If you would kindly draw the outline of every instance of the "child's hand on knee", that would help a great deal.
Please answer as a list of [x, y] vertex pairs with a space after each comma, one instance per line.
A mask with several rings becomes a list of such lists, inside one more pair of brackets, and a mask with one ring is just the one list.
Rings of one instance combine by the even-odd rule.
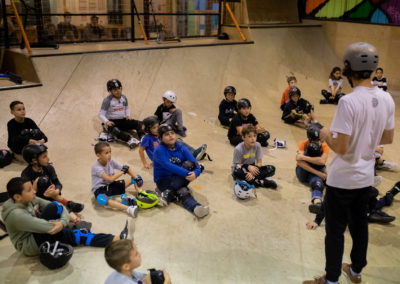
[[252, 181], [250, 180], [254, 179], [254, 177], [249, 171], [246, 175], [246, 180], [248, 181]]
[[257, 176], [259, 173], [259, 169], [257, 167], [250, 165], [248, 166], [248, 170], [253, 176]]

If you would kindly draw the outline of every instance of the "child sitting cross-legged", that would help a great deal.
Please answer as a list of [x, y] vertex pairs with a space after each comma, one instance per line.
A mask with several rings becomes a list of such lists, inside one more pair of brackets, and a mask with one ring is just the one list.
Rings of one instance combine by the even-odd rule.
[[257, 139], [257, 130], [253, 125], [249, 125], [242, 128], [242, 137], [243, 141], [236, 146], [234, 152], [232, 166], [232, 174], [235, 179], [244, 180], [257, 187], [263, 187], [276, 189], [277, 185], [275, 181], [267, 178], [274, 175], [275, 171], [275, 167], [271, 165], [262, 165], [263, 152], [260, 143], [256, 141]]
[[[136, 203], [133, 199], [127, 198], [122, 199], [122, 203], [112, 199], [111, 196], [125, 194], [126, 188], [132, 184], [136, 185], [134, 193], [137, 194], [143, 183], [142, 178], [134, 172], [133, 168], [126, 165], [122, 165], [113, 159], [111, 157], [111, 148], [109, 144], [105, 142], [98, 142], [94, 147], [95, 153], [98, 159], [93, 165], [91, 170], [92, 184], [92, 191], [95, 196], [98, 203], [103, 206], [108, 206], [112, 208], [125, 211], [131, 216], [136, 217], [138, 209]], [[117, 179], [126, 174], [130, 175], [124, 179], [120, 180]], [[118, 171], [116, 174], [114, 170]]]
[[181, 143], [177, 141], [175, 132], [171, 125], [167, 124], [161, 124], [158, 131], [161, 144], [156, 147], [153, 157], [154, 167], [154, 180], [158, 188], [161, 192], [161, 196], [167, 203], [175, 201], [180, 201], [185, 209], [194, 213], [199, 219], [209, 214], [209, 207], [202, 205], [194, 199], [188, 187], [189, 183], [198, 178], [202, 171], [202, 169], [188, 149]]
[[87, 246], [104, 247], [112, 242], [128, 236], [128, 226], [125, 227], [119, 236], [108, 234], [96, 234], [84, 229], [73, 230], [68, 224], [69, 220], [69, 214], [65, 207], [61, 204], [55, 201], [51, 202], [37, 197], [30, 181], [21, 177], [11, 178], [7, 185], [7, 191], [10, 198], [2, 206], [2, 216], [12, 243], [17, 250], [28, 256], [34, 256], [39, 255], [39, 246], [46, 241], [52, 243], [57, 241], [74, 246], [82, 244]]

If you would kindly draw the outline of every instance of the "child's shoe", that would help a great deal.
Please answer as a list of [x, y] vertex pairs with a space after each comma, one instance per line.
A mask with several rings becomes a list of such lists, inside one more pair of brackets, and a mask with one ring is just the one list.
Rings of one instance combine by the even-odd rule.
[[322, 204], [321, 202], [317, 203], [311, 203], [308, 208], [309, 208], [309, 212], [314, 214], [318, 214], [321, 208]]
[[68, 201], [67, 204], [67, 209], [68, 209], [72, 212], [77, 213], [81, 212], [84, 208], [84, 204], [78, 203], [76, 203], [72, 201]]
[[303, 284], [323, 284], [328, 283], [325, 278], [326, 275], [322, 275], [324, 276], [316, 277], [312, 280], [303, 281]]
[[196, 160], [200, 161], [206, 153], [207, 148], [207, 144], [203, 144], [202, 146], [196, 149], [193, 153], [193, 155], [196, 159]]
[[132, 149], [136, 147], [140, 144], [140, 141], [137, 139], [133, 137], [127, 142], [127, 143], [130, 148]]
[[398, 166], [397, 163], [384, 160], [383, 160], [382, 164], [378, 164], [376, 168], [377, 168], [377, 170], [395, 171], [396, 171]]
[[137, 217], [138, 213], [138, 206], [134, 205], [136, 206], [129, 206], [127, 209], [128, 216], [129, 215], [133, 217]]
[[186, 137], [186, 128], [184, 127], [181, 128], [183, 129], [177, 129], [176, 134], [180, 135], [182, 137]]
[[276, 189], [277, 188], [277, 184], [276, 181], [272, 180], [274, 179], [269, 179], [265, 178], [263, 181], [263, 185], [262, 186], [266, 188]]
[[110, 133], [108, 133], [107, 136], [106, 141], [110, 143], [113, 143], [115, 140], [114, 136]]
[[342, 269], [345, 273], [348, 278], [349, 278], [352, 283], [361, 283], [362, 279], [361, 280], [361, 275], [352, 275], [351, 270], [350, 272], [351, 265], [347, 263], [343, 263], [342, 265]]
[[395, 220], [395, 216], [391, 216], [384, 212], [380, 210], [373, 210], [368, 217], [368, 221], [372, 223], [389, 223]]
[[330, 103], [329, 100], [325, 99], [321, 99], [320, 102], [320, 104], [329, 104]]
[[196, 217], [200, 218], [204, 217], [209, 214], [209, 208], [210, 207], [206, 206], [199, 205], [194, 208], [194, 212], [193, 212]]
[[97, 140], [99, 141], [106, 142], [107, 140], [107, 135], [108, 137], [107, 133], [103, 132], [100, 132]]

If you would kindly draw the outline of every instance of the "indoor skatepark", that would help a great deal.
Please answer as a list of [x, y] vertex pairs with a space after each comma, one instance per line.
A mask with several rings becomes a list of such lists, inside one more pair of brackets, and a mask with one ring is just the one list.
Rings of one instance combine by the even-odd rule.
[[[390, 82], [389, 90], [398, 106], [400, 83], [397, 77], [399, 59], [395, 52], [400, 47], [398, 27], [389, 26], [375, 26], [351, 23], [304, 21], [311, 25], [264, 28], [251, 28], [246, 31], [254, 44], [177, 48], [38, 57], [31, 57], [43, 87], [1, 91], [1, 148], [6, 148], [7, 136], [6, 123], [10, 118], [9, 103], [15, 99], [24, 102], [28, 114], [47, 135], [50, 158], [64, 187], [63, 194], [86, 205], [81, 218], [93, 223], [93, 232], [119, 233], [128, 217], [134, 224], [134, 240], [142, 255], [142, 266], [137, 270], [145, 272], [148, 268], [167, 268], [173, 283], [298, 283], [324, 272], [324, 223], [316, 231], [308, 231], [304, 224], [315, 217], [307, 211], [310, 197], [309, 188], [298, 181], [295, 175], [295, 155], [299, 141], [307, 138], [303, 128], [282, 123], [279, 103], [282, 92], [287, 85], [286, 76], [294, 73], [304, 97], [314, 104], [316, 117], [321, 124], [329, 126], [336, 109], [335, 105], [319, 105], [320, 90], [327, 87], [328, 75], [333, 66], [342, 66], [342, 54], [349, 44], [356, 41], [366, 41], [376, 46], [381, 57], [380, 61]], [[98, 115], [102, 99], [107, 95], [105, 84], [110, 78], [117, 78], [122, 82], [123, 92], [128, 98], [132, 116], [140, 120], [153, 114], [166, 90], [173, 90], [178, 96], [177, 107], [182, 109], [187, 136], [183, 141], [197, 147], [206, 142], [212, 161], [204, 161], [205, 172], [190, 185], [195, 198], [210, 207], [210, 215], [200, 220], [176, 204], [141, 211], [135, 220], [123, 213], [102, 208], [94, 202], [90, 190], [90, 169], [96, 158], [92, 147], [102, 127]], [[257, 192], [258, 197], [243, 201], [237, 201], [232, 191], [234, 181], [230, 174], [233, 149], [217, 119], [219, 102], [223, 99], [223, 88], [231, 84], [237, 88], [236, 99], [247, 98], [253, 103], [252, 112], [260, 123], [271, 133], [270, 145], [274, 137], [287, 142], [287, 148], [274, 150], [272, 145], [264, 149], [263, 163], [275, 165], [278, 190], [260, 188]], [[112, 270], [104, 260], [104, 248], [77, 247], [70, 262], [59, 270], [51, 271], [41, 265], [37, 259], [25, 257], [15, 250], [9, 239], [0, 240], [0, 283], [103, 283]], [[399, 222], [397, 218], [391, 225], [370, 224], [369, 231], [368, 266], [363, 271], [363, 283], [397, 283], [399, 278]], [[124, 144], [112, 143], [113, 159], [134, 167], [144, 180], [144, 188], [154, 190], [152, 170], [143, 169], [137, 149], [130, 150]], [[26, 163], [16, 161], [1, 170], [0, 186], [4, 189], [9, 178], [20, 175]], [[383, 179], [378, 189], [384, 194], [398, 180], [399, 172], [381, 172]], [[385, 147], [385, 158], [399, 163], [397, 128], [394, 143]], [[400, 201], [395, 200], [393, 205], [384, 211], [398, 218]], [[348, 261], [351, 238], [346, 231], [344, 261]], [[348, 283], [343, 274], [339, 283]], [[345, 82], [345, 92], [350, 92], [350, 86]], [[400, 117], [396, 112], [396, 125]], [[330, 152], [328, 163], [333, 158]]]

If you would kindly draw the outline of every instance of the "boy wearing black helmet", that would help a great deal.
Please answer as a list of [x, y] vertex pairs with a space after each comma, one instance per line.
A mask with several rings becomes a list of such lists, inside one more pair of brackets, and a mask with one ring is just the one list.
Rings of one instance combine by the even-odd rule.
[[72, 212], [78, 213], [82, 211], [85, 205], [74, 202], [67, 199], [62, 196], [62, 185], [59, 180], [54, 167], [50, 163], [47, 147], [43, 144], [27, 144], [22, 151], [23, 159], [29, 164], [22, 172], [20, 176], [28, 180], [32, 183], [37, 196], [47, 200], [60, 202], [71, 211], [70, 217], [72, 221], [79, 221], [79, 218], [74, 214]]
[[297, 87], [289, 89], [289, 96], [290, 100], [286, 103], [283, 110], [282, 119], [285, 123], [293, 124], [299, 120], [302, 120], [307, 127], [311, 122], [316, 122], [314, 115], [313, 106], [306, 100], [301, 97], [301, 91]]
[[[166, 202], [181, 201], [184, 208], [192, 213], [199, 218], [201, 218], [209, 214], [209, 210], [208, 206], [204, 206], [195, 200], [188, 187], [189, 183], [198, 178], [201, 173], [201, 167], [187, 148], [181, 143], [177, 141], [175, 132], [172, 126], [168, 124], [162, 124], [158, 131], [161, 144], [156, 147], [153, 157], [154, 159], [154, 181], [161, 192], [162, 197]], [[190, 167], [186, 167], [187, 164], [192, 164]], [[191, 163], [187, 163], [187, 161], [193, 162]]]
[[136, 130], [139, 140], [144, 135], [142, 122], [134, 119], [131, 116], [127, 98], [126, 96], [122, 94], [122, 83], [117, 79], [112, 79], [107, 82], [107, 90], [110, 94], [103, 100], [100, 111], [99, 116], [108, 132], [112, 134], [117, 138], [125, 142], [132, 148], [139, 145], [139, 141], [128, 133], [125, 131]]
[[[361, 283], [361, 271], [367, 264], [368, 230], [368, 221], [367, 214], [370, 189], [374, 181], [375, 150], [378, 145], [393, 143], [395, 120], [395, 105], [392, 97], [385, 92], [371, 84], [371, 75], [378, 65], [378, 54], [375, 47], [365, 42], [358, 42], [352, 44], [348, 47], [344, 56], [344, 64], [343, 75], [347, 77], [353, 91], [339, 100], [338, 107], [330, 128], [322, 128], [320, 132], [321, 137], [336, 154], [330, 164], [326, 183], [327, 187], [324, 203], [325, 207], [326, 227], [325, 248], [326, 262], [325, 267], [326, 275], [304, 283], [322, 283], [326, 282], [337, 283], [342, 269], [353, 283]], [[344, 248], [344, 233], [348, 225], [352, 237], [351, 264], [342, 263]]]
[[323, 127], [317, 123], [309, 126], [307, 130], [307, 135], [308, 139], [300, 142], [296, 157], [297, 164], [296, 169], [296, 175], [300, 182], [307, 183], [311, 188], [312, 193], [311, 202], [309, 206], [309, 212], [317, 214], [319, 211], [321, 206], [323, 190], [325, 186], [324, 182], [327, 177], [326, 163], [329, 151], [328, 145], [320, 140], [320, 129]]
[[237, 106], [237, 102], [235, 99], [236, 91], [235, 87], [231, 86], [227, 86], [226, 88], [225, 86], [224, 93], [225, 99], [222, 100], [219, 106], [219, 111], [218, 118], [220, 122], [223, 126], [229, 126], [232, 119], [237, 112], [238, 111]]
[[[157, 147], [160, 142], [158, 135], [159, 121], [155, 116], [151, 116], [144, 119], [143, 122], [145, 129], [146, 135], [142, 138], [141, 143], [139, 149], [139, 155], [144, 167], [148, 169], [152, 167], [153, 163], [147, 163], [144, 153], [146, 151], [147, 155], [152, 162], [155, 148]], [[186, 146], [196, 159], [201, 159], [206, 154], [207, 144], [203, 144], [200, 148], [195, 149], [186, 143], [181, 140], [179, 141], [185, 146]]]
[[249, 100], [245, 98], [243, 98], [238, 101], [238, 113], [232, 118], [228, 132], [228, 137], [231, 145], [235, 146], [242, 142], [243, 142], [242, 135], [242, 128], [248, 125], [252, 125], [255, 126], [257, 133], [257, 141], [264, 147], [268, 147], [268, 140], [270, 136], [269, 132], [262, 127], [261, 127], [253, 114], [251, 114], [251, 104]]

